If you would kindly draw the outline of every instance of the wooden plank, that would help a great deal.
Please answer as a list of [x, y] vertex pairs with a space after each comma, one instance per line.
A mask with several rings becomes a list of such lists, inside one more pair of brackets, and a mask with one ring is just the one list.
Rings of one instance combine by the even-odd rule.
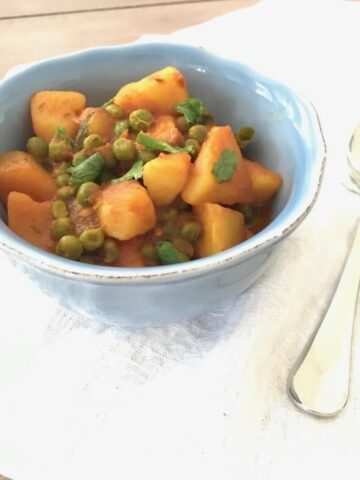
[[0, 0], [0, 19], [3, 18], [27, 16], [34, 16], [50, 14], [56, 14], [70, 12], [81, 12], [111, 9], [120, 9], [128, 7], [133, 7], [146, 5], [159, 4], [186, 3], [199, 1], [197, 0], [75, 0], [62, 0], [59, 2], [44, 0], [35, 0], [6, 2]]
[[256, 0], [223, 0], [207, 2], [176, 4], [158, 7], [144, 7], [133, 9], [61, 15], [42, 17], [22, 18], [0, 21], [0, 47], [2, 52], [0, 56], [0, 77], [9, 69], [18, 64], [31, 62], [51, 56], [62, 54], [89, 47], [123, 43], [135, 40], [143, 34], [158, 33], [168, 33], [192, 25], [200, 23], [227, 12], [256, 3]]

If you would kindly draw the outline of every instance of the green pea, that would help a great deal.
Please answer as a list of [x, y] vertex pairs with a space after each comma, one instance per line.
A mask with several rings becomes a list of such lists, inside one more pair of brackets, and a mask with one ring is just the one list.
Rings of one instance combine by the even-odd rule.
[[167, 222], [175, 220], [178, 214], [178, 210], [176, 208], [172, 207], [168, 207], [161, 210], [158, 214], [158, 218], [159, 222], [163, 224]]
[[87, 251], [93, 251], [99, 248], [103, 245], [104, 241], [104, 233], [101, 228], [91, 228], [93, 229], [88, 229], [82, 232], [79, 238], [86, 252]]
[[117, 138], [123, 133], [127, 130], [128, 130], [130, 126], [128, 121], [126, 120], [123, 120], [116, 122], [114, 129], [114, 134], [115, 138]]
[[69, 217], [61, 217], [63, 218], [58, 218], [52, 221], [50, 228], [50, 232], [53, 238], [58, 240], [64, 236], [70, 234], [72, 230], [72, 223]]
[[115, 156], [118, 161], [131, 161], [135, 159], [137, 154], [137, 151], [134, 142], [130, 140], [124, 138], [120, 138], [114, 142], [113, 145], [113, 152]]
[[106, 151], [101, 152], [101, 154], [104, 160], [104, 164], [105, 168], [112, 170], [117, 164], [117, 161], [112, 150], [108, 150]]
[[186, 146], [192, 146], [194, 149], [195, 150], [194, 155], [195, 156], [199, 153], [200, 149], [200, 145], [198, 141], [194, 139], [190, 138], [186, 140], [185, 143]]
[[141, 249], [141, 252], [146, 258], [147, 259], [155, 263], [158, 263], [159, 260], [156, 247], [155, 246], [155, 245], [150, 242], [145, 242], [147, 243], [144, 243]]
[[102, 248], [102, 258], [105, 263], [113, 263], [118, 259], [120, 252], [116, 241], [112, 239], [109, 238], [104, 241]]
[[76, 236], [72, 235], [64, 235], [59, 241], [56, 247], [56, 253], [66, 258], [74, 260], [79, 260], [83, 253], [83, 246], [80, 240]]
[[27, 151], [32, 155], [38, 158], [45, 158], [48, 154], [48, 143], [41, 138], [36, 136], [33, 137], [29, 138], [26, 145]]
[[181, 236], [186, 240], [190, 242], [194, 242], [200, 236], [201, 230], [201, 226], [198, 222], [194, 221], [187, 221], [182, 225], [181, 230]]
[[64, 200], [68, 200], [75, 195], [75, 190], [73, 187], [69, 186], [64, 186], [60, 188], [59, 188], [57, 192], [57, 198]]
[[183, 253], [189, 257], [193, 257], [194, 253], [194, 248], [192, 244], [188, 241], [184, 239], [180, 238], [174, 238], [173, 237], [172, 242], [176, 249]]
[[100, 189], [99, 185], [94, 182], [86, 182], [82, 184], [81, 184], [77, 192], [76, 198], [79, 204], [86, 207], [91, 206], [92, 202], [92, 196]]
[[146, 150], [140, 150], [137, 155], [137, 159], [143, 162], [144, 164], [157, 157], [157, 155], [153, 152]]
[[56, 177], [56, 181], [59, 187], [63, 187], [69, 185], [70, 181], [70, 175], [67, 173], [62, 173]]
[[180, 116], [176, 118], [176, 125], [178, 129], [179, 129], [181, 133], [186, 134], [189, 130], [189, 125], [185, 117], [186, 116]]
[[208, 133], [208, 129], [203, 125], [198, 124], [200, 125], [194, 125], [190, 128], [188, 133], [189, 137], [190, 138], [202, 143], [206, 137]]
[[148, 111], [144, 109], [140, 109], [133, 111], [129, 116], [129, 121], [131, 128], [138, 132], [143, 131], [147, 131], [153, 120], [153, 115]]
[[56, 162], [66, 161], [72, 158], [73, 154], [72, 149], [72, 145], [70, 139], [64, 138], [54, 137], [51, 141], [49, 145], [49, 155], [50, 159]]
[[91, 134], [85, 138], [83, 143], [83, 147], [86, 152], [89, 152], [103, 145], [105, 143], [104, 142], [101, 136], [97, 134]]
[[240, 148], [244, 148], [245, 147], [250, 143], [253, 138], [255, 134], [255, 130], [253, 128], [249, 127], [243, 127], [238, 129], [235, 135], [235, 137]]
[[118, 119], [123, 119], [125, 116], [125, 114], [121, 107], [115, 104], [111, 103], [105, 107], [106, 112], [110, 115]]
[[83, 152], [81, 151], [74, 154], [72, 161], [72, 165], [75, 167], [79, 165], [83, 162], [88, 158], [86, 154]]
[[52, 204], [52, 213], [54, 217], [54, 218], [58, 218], [67, 217], [69, 214], [68, 209], [66, 203], [62, 200], [55, 200]]

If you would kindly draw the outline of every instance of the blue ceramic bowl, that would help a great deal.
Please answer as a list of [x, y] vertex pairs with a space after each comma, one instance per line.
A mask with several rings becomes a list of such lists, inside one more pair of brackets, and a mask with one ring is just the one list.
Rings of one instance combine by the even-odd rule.
[[243, 243], [217, 255], [177, 265], [135, 269], [94, 266], [70, 261], [33, 247], [11, 232], [0, 219], [0, 248], [6, 252], [19, 269], [32, 278], [43, 290], [69, 309], [106, 322], [129, 326], [158, 324], [190, 318], [220, 306], [248, 288], [267, 268], [274, 250], [281, 247], [281, 243], [305, 218], [314, 204], [320, 185], [325, 162], [325, 147], [317, 115], [310, 104], [287, 87], [260, 74], [240, 63], [223, 59], [200, 48], [172, 44], [154, 43], [92, 49], [43, 61], [32, 65], [22, 71], [9, 76], [0, 85], [0, 151], [25, 148], [25, 139], [30, 136], [29, 99], [34, 92], [45, 89], [79, 90], [85, 94], [89, 105], [99, 105], [112, 96], [120, 86], [169, 65], [177, 66], [186, 76], [191, 95], [202, 98], [220, 124], [251, 125], [256, 129], [256, 139], [247, 154], [270, 168], [281, 173], [284, 180], [283, 186], [275, 201], [273, 220], [263, 231]]

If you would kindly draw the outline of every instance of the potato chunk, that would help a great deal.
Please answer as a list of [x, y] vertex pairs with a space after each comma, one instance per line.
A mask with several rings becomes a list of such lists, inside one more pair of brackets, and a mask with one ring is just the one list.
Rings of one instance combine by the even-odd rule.
[[122, 107], [127, 113], [140, 108], [145, 108], [155, 115], [172, 114], [176, 105], [188, 98], [188, 93], [185, 79], [181, 72], [173, 67], [169, 66], [161, 70], [153, 73], [139, 81], [130, 83], [122, 87], [116, 95], [114, 99], [114, 103]]
[[189, 172], [191, 159], [187, 153], [179, 153], [175, 154], [161, 154], [156, 158], [145, 164], [143, 174], [143, 180], [150, 196], [156, 206], [163, 206], [171, 204], [179, 193], [181, 192], [187, 180]]
[[85, 107], [86, 99], [82, 93], [70, 91], [41, 91], [34, 94], [31, 99], [31, 114], [33, 129], [36, 135], [49, 142], [54, 135], [57, 127], [63, 127], [71, 138], [75, 138], [79, 125], [77, 118]]
[[155, 119], [149, 129], [148, 134], [153, 138], [157, 140], [166, 142], [172, 145], [178, 145], [182, 144], [183, 140], [183, 136], [179, 130], [176, 126], [175, 117], [171, 115], [162, 115]]
[[141, 186], [138, 182], [131, 180], [115, 184], [107, 185], [100, 193], [96, 201], [95, 206], [99, 219], [100, 223], [106, 234], [119, 240], [127, 240], [151, 230], [156, 225], [156, 215], [153, 203], [145, 188]]
[[10, 229], [25, 240], [33, 245], [46, 250], [51, 250], [54, 246], [54, 242], [51, 238], [49, 231], [52, 220], [51, 201], [39, 202], [34, 201], [29, 195], [14, 191], [9, 194], [8, 201], [8, 224]]
[[105, 109], [101, 108], [97, 108], [91, 113], [88, 124], [87, 133], [88, 135], [93, 134], [97, 134], [102, 137], [104, 141], [109, 141], [112, 139], [114, 128], [116, 121], [115, 117], [113, 117], [107, 113]]
[[[192, 164], [188, 181], [182, 193], [182, 197], [186, 203], [197, 205], [205, 202], [218, 203], [229, 205], [236, 203], [248, 203], [252, 200], [253, 196], [251, 181], [240, 151], [230, 126], [216, 126], [211, 129], [194, 163]], [[235, 171], [230, 179], [222, 183], [218, 183], [212, 171], [215, 164], [219, 159], [224, 150], [230, 150], [235, 152], [237, 160], [237, 166]]]
[[196, 242], [195, 247], [195, 253], [197, 257], [204, 257], [218, 253], [236, 245], [242, 242], [245, 238], [244, 215], [234, 210], [216, 204], [208, 203], [204, 203], [195, 207], [194, 210], [198, 220], [202, 226], [202, 233], [200, 237]]
[[254, 195], [253, 199], [253, 203], [260, 204], [268, 203], [278, 191], [282, 184], [282, 179], [281, 175], [265, 167], [254, 161], [244, 159], [244, 161], [246, 168], [249, 173], [252, 185]]
[[5, 204], [8, 196], [11, 191], [17, 191], [27, 194], [35, 200], [43, 201], [51, 199], [56, 193], [57, 187], [53, 179], [36, 161], [30, 154], [19, 151], [11, 151], [0, 156], [0, 200]]

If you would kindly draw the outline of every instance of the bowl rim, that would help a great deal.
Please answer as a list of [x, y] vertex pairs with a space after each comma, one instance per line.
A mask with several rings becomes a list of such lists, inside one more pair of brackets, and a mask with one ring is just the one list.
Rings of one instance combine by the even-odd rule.
[[127, 51], [141, 49], [166, 48], [187, 50], [191, 53], [200, 50], [204, 61], [208, 58], [226, 65], [239, 67], [248, 74], [255, 76], [284, 88], [297, 98], [314, 118], [317, 131], [317, 140], [318, 152], [314, 159], [316, 166], [316, 174], [307, 193], [303, 198], [297, 212], [290, 211], [276, 231], [268, 232], [266, 228], [249, 240], [217, 254], [183, 263], [172, 265], [136, 268], [90, 265], [65, 259], [35, 247], [19, 237], [8, 229], [4, 230], [0, 229], [0, 249], [11, 256], [16, 257], [24, 262], [33, 264], [40, 268], [61, 276], [76, 278], [89, 281], [96, 281], [116, 283], [129, 282], [181, 280], [187, 277], [201, 276], [206, 272], [210, 272], [242, 262], [254, 254], [275, 245], [294, 230], [306, 217], [314, 205], [320, 190], [326, 163], [326, 144], [319, 116], [313, 104], [295, 89], [289, 87], [276, 78], [264, 74], [248, 65], [232, 58], [223, 57], [201, 46], [197, 46], [176, 42], [152, 41], [147, 43], [135, 42], [118, 45], [95, 47], [80, 50], [62, 55], [54, 56], [28, 64], [24, 64], [9, 71], [0, 82], [0, 89], [17, 77], [28, 74], [45, 64], [50, 64], [73, 59], [89, 54], [100, 54], [105, 51]]

